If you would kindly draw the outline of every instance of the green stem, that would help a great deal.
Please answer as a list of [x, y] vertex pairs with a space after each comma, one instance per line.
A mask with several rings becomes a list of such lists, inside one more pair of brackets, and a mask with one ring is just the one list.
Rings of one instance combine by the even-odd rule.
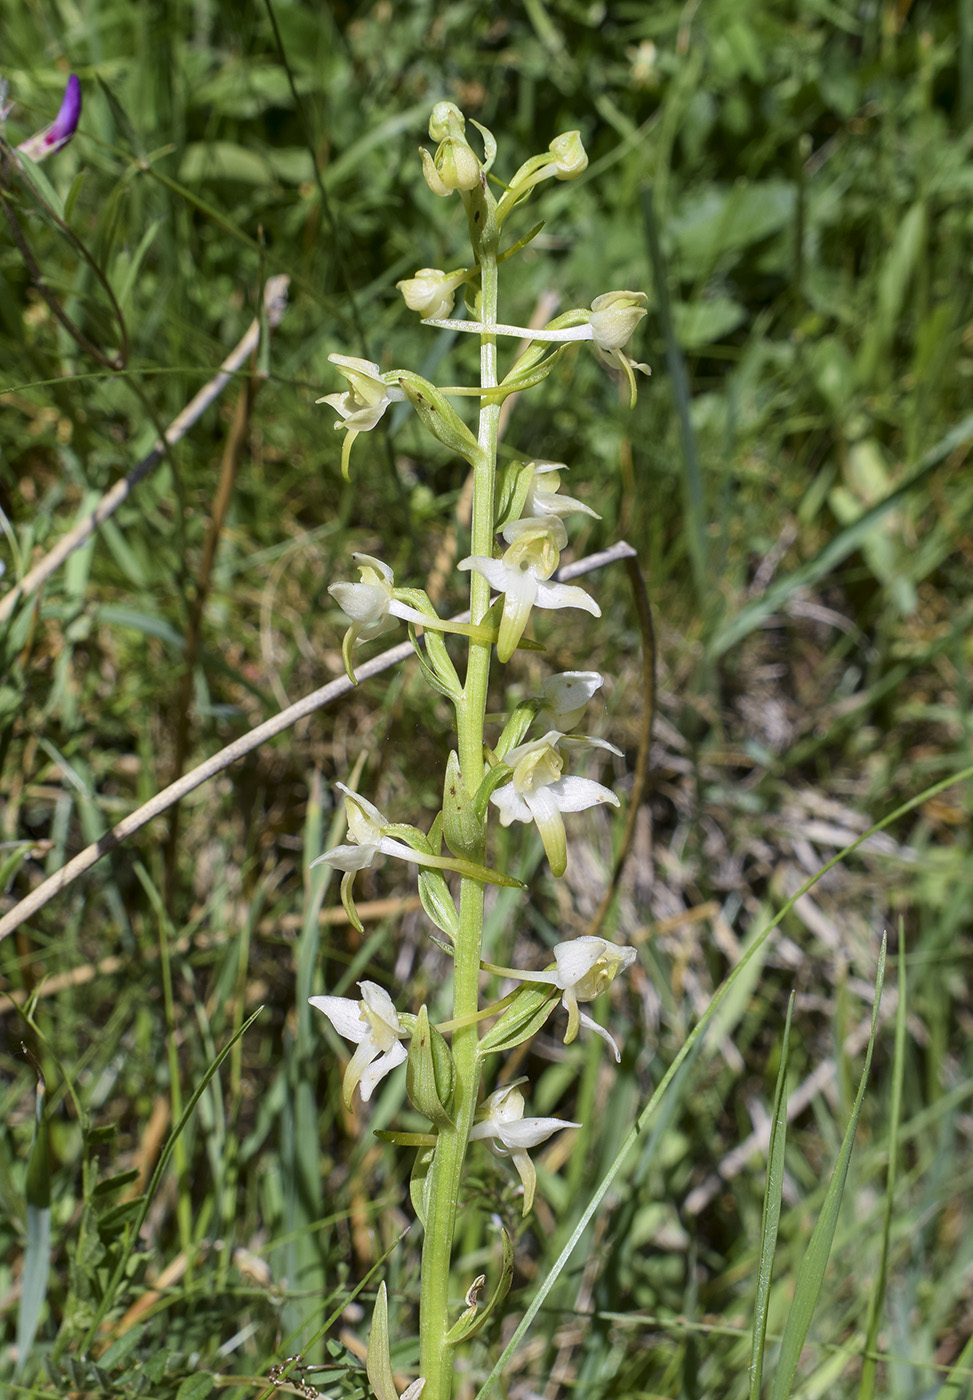
[[[475, 1112], [479, 1082], [478, 1031], [474, 1019], [479, 1007], [479, 970], [483, 927], [484, 887], [479, 881], [464, 877], [461, 882], [458, 935], [455, 946], [453, 1020], [472, 1020], [452, 1033], [452, 1051], [456, 1074], [453, 1107], [456, 1127], [440, 1132], [433, 1161], [421, 1269], [420, 1328], [420, 1373], [426, 1380], [422, 1400], [449, 1400], [453, 1373], [452, 1350], [444, 1341], [451, 1324], [449, 1309], [449, 1275], [458, 1203], [469, 1134]], [[466, 791], [475, 792], [484, 774], [484, 730], [492, 646], [470, 639], [465, 688], [456, 708], [459, 760]], [[492, 556], [494, 531], [494, 495], [500, 404], [481, 404], [478, 439], [481, 450], [474, 471], [471, 554]], [[495, 324], [498, 306], [497, 231], [494, 200], [486, 190], [472, 193], [468, 209], [473, 245], [481, 273], [481, 321]], [[496, 337], [484, 335], [481, 339], [481, 389], [498, 385]], [[480, 574], [470, 572], [471, 621], [480, 624], [490, 602], [490, 585]]]

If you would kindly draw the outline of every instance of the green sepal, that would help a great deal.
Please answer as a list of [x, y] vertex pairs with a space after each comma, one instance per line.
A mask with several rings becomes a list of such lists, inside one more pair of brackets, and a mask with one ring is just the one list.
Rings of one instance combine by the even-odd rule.
[[470, 1338], [480, 1331], [495, 1310], [505, 1299], [510, 1289], [514, 1271], [514, 1253], [513, 1244], [507, 1231], [501, 1228], [502, 1257], [501, 1271], [497, 1286], [487, 1306], [480, 1312], [477, 1306], [477, 1294], [486, 1281], [482, 1274], [467, 1293], [467, 1308], [446, 1335], [445, 1344], [452, 1346]]
[[425, 1230], [427, 1220], [431, 1178], [430, 1174], [436, 1148], [432, 1144], [419, 1147], [410, 1179], [410, 1194], [415, 1214]]
[[474, 811], [481, 822], [484, 820], [492, 793], [500, 786], [512, 778], [512, 770], [505, 764], [501, 762], [488, 771], [481, 782], [473, 799]]
[[407, 1060], [407, 1092], [414, 1107], [440, 1129], [447, 1129], [455, 1126], [450, 1116], [455, 1080], [455, 1069], [450, 1051], [441, 1033], [430, 1025], [427, 1010], [424, 1004], [417, 1014]]
[[448, 756], [443, 799], [443, 833], [447, 845], [454, 855], [475, 859], [483, 855], [483, 821], [477, 818], [472, 801], [464, 782], [457, 753], [454, 749]]
[[534, 471], [534, 463], [530, 462], [515, 459], [505, 462], [498, 474], [495, 501], [495, 532], [499, 532], [509, 523], [521, 518]]
[[462, 456], [474, 467], [482, 458], [482, 451], [475, 438], [440, 391], [422, 376], [410, 371], [402, 370], [395, 373], [394, 378], [409, 400], [423, 424], [443, 445]]
[[[456, 689], [452, 690], [448, 682], [444, 682], [437, 667], [429, 662], [436, 644], [430, 647], [429, 643], [434, 634], [430, 631], [425, 632], [426, 648], [420, 645], [416, 631], [417, 624], [408, 622], [408, 634], [421, 670], [428, 684], [435, 690], [454, 703], [461, 697], [462, 689], [456, 676]], [[447, 660], [450, 660], [440, 637], [437, 650], [441, 649]], [[453, 663], [449, 662], [451, 669]]]
[[406, 1147], [434, 1147], [436, 1142], [436, 1135], [427, 1133], [409, 1132], [402, 1130], [375, 1130], [373, 1135], [382, 1141], [392, 1145]]
[[519, 989], [513, 1001], [492, 1027], [479, 1041], [477, 1053], [480, 1057], [493, 1053], [504, 1053], [528, 1040], [540, 1031], [557, 1004], [558, 988], [544, 984], [527, 984]]
[[417, 881], [420, 900], [427, 917], [454, 943], [458, 939], [460, 929], [458, 911], [445, 879], [441, 872], [422, 867], [419, 871]]
[[542, 707], [542, 700], [530, 699], [519, 703], [512, 713], [494, 749], [497, 759], [503, 760], [508, 752], [524, 740], [531, 724]]

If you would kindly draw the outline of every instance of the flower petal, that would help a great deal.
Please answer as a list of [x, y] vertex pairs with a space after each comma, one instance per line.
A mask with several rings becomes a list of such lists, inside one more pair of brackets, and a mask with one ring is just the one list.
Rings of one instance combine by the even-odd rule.
[[407, 1059], [407, 1051], [405, 1046], [397, 1040], [381, 1057], [370, 1063], [361, 1076], [360, 1089], [362, 1100], [367, 1102], [379, 1081], [393, 1069]]
[[343, 1037], [356, 1043], [360, 1043], [370, 1037], [370, 1027], [362, 1015], [359, 1001], [332, 996], [316, 996], [309, 999], [309, 1004], [326, 1015], [338, 1033]]
[[592, 597], [578, 586], [538, 581], [534, 606], [545, 609], [575, 608], [584, 610], [597, 617], [601, 617], [601, 609]]
[[567, 866], [566, 834], [557, 798], [554, 791], [560, 783], [546, 786], [524, 795], [524, 799], [538, 828], [552, 873], [557, 877], [563, 875]]
[[579, 812], [598, 805], [608, 804], [619, 807], [620, 799], [608, 788], [594, 780], [573, 776], [564, 776], [551, 786], [559, 810], [563, 812]]
[[550, 1117], [523, 1118], [523, 1119], [503, 1126], [497, 1134], [504, 1145], [511, 1149], [524, 1149], [536, 1146], [545, 1141], [556, 1132], [569, 1127], [580, 1127], [581, 1123]]
[[621, 1057], [619, 1047], [609, 1032], [585, 1012], [579, 1010], [579, 1017], [580, 1023], [600, 1036], [612, 1049], [616, 1063], [620, 1063]]
[[380, 849], [379, 843], [366, 843], [358, 845], [344, 844], [328, 850], [311, 862], [309, 869], [324, 863], [345, 871], [356, 871], [369, 867], [374, 861]]

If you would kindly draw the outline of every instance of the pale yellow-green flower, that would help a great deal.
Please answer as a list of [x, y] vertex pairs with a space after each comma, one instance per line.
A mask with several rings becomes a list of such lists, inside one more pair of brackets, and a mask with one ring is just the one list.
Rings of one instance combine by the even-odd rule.
[[[511, 781], [491, 793], [490, 802], [499, 809], [501, 826], [507, 827], [514, 821], [536, 823], [553, 875], [562, 876], [567, 866], [566, 836], [562, 814], [582, 811], [603, 804], [620, 805], [619, 799], [610, 789], [591, 779], [563, 775], [563, 760], [557, 745], [565, 742], [564, 735], [553, 730], [540, 739], [517, 746], [505, 755], [504, 761], [513, 771]], [[585, 743], [618, 751], [603, 741], [586, 739]]]
[[547, 1140], [553, 1133], [569, 1127], [580, 1127], [580, 1123], [550, 1117], [524, 1118], [525, 1099], [518, 1086], [526, 1080], [521, 1079], [497, 1090], [486, 1099], [470, 1132], [470, 1140], [493, 1139], [499, 1146], [494, 1149], [502, 1155], [508, 1155], [521, 1180], [524, 1194], [523, 1215], [527, 1216], [532, 1206], [536, 1188], [536, 1170], [527, 1150]]

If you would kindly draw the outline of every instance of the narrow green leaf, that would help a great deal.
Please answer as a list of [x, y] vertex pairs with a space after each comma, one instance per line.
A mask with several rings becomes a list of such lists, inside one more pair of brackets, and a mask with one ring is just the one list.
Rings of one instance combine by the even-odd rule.
[[196, 1373], [184, 1378], [180, 1384], [176, 1393], [176, 1400], [205, 1400], [215, 1386], [215, 1377], [208, 1373]]
[[850, 1121], [846, 1130], [821, 1211], [799, 1269], [793, 1298], [786, 1322], [770, 1400], [785, 1400], [790, 1394], [811, 1320], [822, 1286], [835, 1232], [873, 1052], [884, 978], [887, 942], [883, 936], [877, 975], [871, 1030], [858, 1090]]
[[780, 1217], [784, 1174], [784, 1159], [787, 1125], [787, 1073], [789, 1061], [790, 1034], [795, 995], [792, 991], [789, 999], [783, 1036], [780, 1063], [775, 1090], [768, 1158], [768, 1171], [764, 1197], [751, 1355], [750, 1378], [750, 1400], [759, 1400], [766, 1338], [772, 1270]]
[[[898, 978], [894, 1053], [888, 1135], [888, 1154], [881, 1248], [879, 1268], [871, 1293], [865, 1333], [865, 1354], [859, 1391], [860, 1400], [871, 1400], [875, 1393], [877, 1364], [876, 1355], [887, 1284], [901, 1119], [907, 1037], [907, 971], [903, 922], [900, 918], [897, 966]], [[947, 1393], [945, 1386], [940, 1396], [944, 1400]]]

